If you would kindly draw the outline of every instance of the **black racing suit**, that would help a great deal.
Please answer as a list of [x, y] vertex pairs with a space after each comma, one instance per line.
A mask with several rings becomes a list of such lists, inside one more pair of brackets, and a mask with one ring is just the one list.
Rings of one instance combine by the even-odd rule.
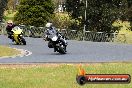
[[12, 24], [14, 25], [11, 26], [7, 25], [6, 29], [8, 36], [8, 38], [13, 39], [12, 35], [13, 35], [12, 29], [17, 25]]

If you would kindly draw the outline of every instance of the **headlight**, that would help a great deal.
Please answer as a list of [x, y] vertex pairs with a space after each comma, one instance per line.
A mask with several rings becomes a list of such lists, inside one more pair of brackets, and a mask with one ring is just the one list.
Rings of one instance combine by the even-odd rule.
[[24, 35], [18, 35], [22, 37]]

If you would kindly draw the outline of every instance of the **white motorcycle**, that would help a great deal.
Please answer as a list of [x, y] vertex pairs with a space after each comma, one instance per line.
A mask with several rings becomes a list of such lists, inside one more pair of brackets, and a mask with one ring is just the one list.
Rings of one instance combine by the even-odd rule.
[[67, 51], [66, 50], [67, 44], [65, 40], [64, 40], [60, 34], [56, 35], [57, 34], [51, 34], [47, 36], [48, 38], [49, 43], [48, 46], [50, 48], [54, 48], [54, 50], [62, 54], [66, 54]]

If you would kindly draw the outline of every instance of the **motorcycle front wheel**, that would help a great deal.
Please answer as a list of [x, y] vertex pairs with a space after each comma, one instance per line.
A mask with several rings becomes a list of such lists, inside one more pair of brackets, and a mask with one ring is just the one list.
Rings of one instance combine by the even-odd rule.
[[59, 46], [59, 53], [64, 54], [66, 54], [66, 47], [64, 45], [60, 45], [62, 46]]
[[23, 45], [26, 45], [26, 42], [24, 38], [22, 37], [20, 37], [20, 40]]

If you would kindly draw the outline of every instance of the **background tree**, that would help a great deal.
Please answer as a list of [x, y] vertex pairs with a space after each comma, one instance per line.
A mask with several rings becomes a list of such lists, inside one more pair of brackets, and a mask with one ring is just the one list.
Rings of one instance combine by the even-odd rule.
[[73, 22], [71, 26], [70, 24], [70, 28], [72, 28], [74, 30], [78, 30], [82, 28], [81, 26], [83, 26], [79, 23], [82, 23], [82, 14], [80, 13], [84, 13], [84, 3], [79, 0], [66, 0], [65, 5], [66, 5], [66, 9], [69, 15], [72, 17], [74, 21], [73, 20], [74, 24]]
[[54, 3], [53, 5], [52, 0], [20, 0], [20, 3], [18, 7], [18, 14], [17, 12], [14, 18], [15, 23], [18, 24], [30, 25], [37, 26], [44, 26], [46, 22], [50, 20], [52, 17], [54, 13], [53, 14], [54, 10]]
[[16, 5], [18, 4], [18, 0], [8, 0], [7, 6], [7, 10], [12, 10], [12, 11], [16, 10]]
[[[85, 2], [86, 0], [67, 0], [66, 3], [66, 7], [68, 8], [67, 11], [71, 14], [72, 18], [77, 19], [81, 16], [82, 17], [81, 24], [82, 22], [81, 26], [82, 25], [86, 24], [87, 25], [86, 29], [92, 31], [96, 31], [109, 32], [113, 32], [116, 30], [112, 27], [112, 23], [116, 20], [121, 18], [125, 14], [127, 6], [128, 6], [127, 1], [128, 0], [87, 0], [87, 6], [89, 7], [85, 8]], [[88, 19], [84, 20], [85, 17], [84, 16], [84, 10], [86, 9], [87, 11], [87, 18]]]
[[0, 23], [2, 20], [4, 11], [7, 4], [7, 0], [0, 0]]
[[132, 32], [132, 4], [130, 8], [129, 7], [127, 14], [126, 12], [126, 17], [127, 15], [129, 22], [130, 20], [131, 30]]
[[[77, 18], [81, 15], [80, 12], [82, 9], [81, 8], [81, 4], [80, 0], [66, 0], [66, 4], [67, 12], [69, 12], [69, 15], [73, 17], [72, 18], [76, 19]], [[83, 7], [84, 7], [84, 6], [83, 5]], [[83, 9], [83, 11], [84, 11], [84, 10]]]
[[68, 29], [69, 25], [71, 25], [72, 22], [71, 19], [68, 14], [62, 13], [58, 13], [60, 14], [55, 14], [55, 16], [52, 20], [53, 23], [55, 27], [59, 28], [60, 29]]
[[55, 6], [56, 11], [59, 7], [59, 5], [64, 4], [66, 0], [52, 0]]
[[132, 7], [132, 0], [127, 0], [128, 4], [128, 8]]

